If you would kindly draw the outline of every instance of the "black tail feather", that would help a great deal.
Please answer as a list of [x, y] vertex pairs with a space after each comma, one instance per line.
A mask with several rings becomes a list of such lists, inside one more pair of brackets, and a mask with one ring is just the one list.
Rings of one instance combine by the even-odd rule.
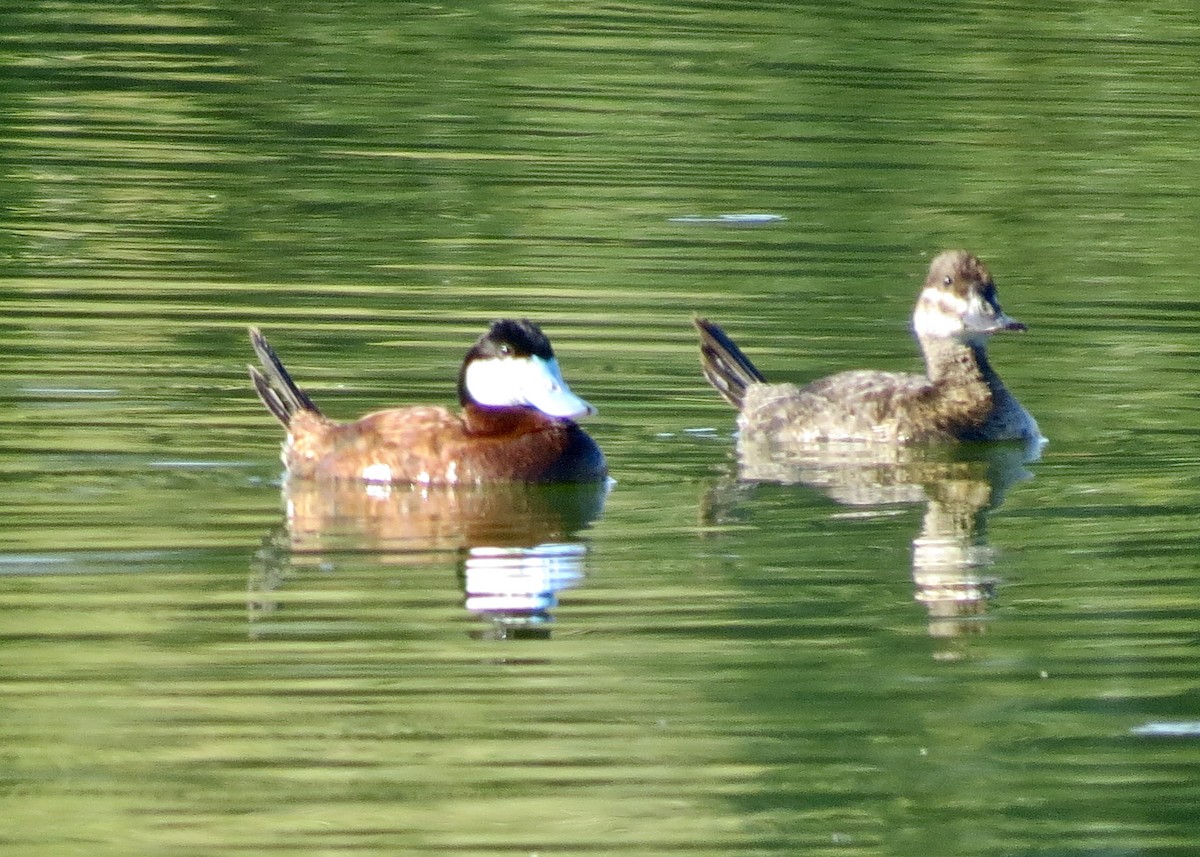
[[260, 398], [268, 409], [285, 427], [289, 426], [292, 418], [298, 411], [309, 411], [316, 414], [321, 412], [305, 392], [296, 385], [279, 358], [259, 329], [253, 326], [249, 330], [251, 343], [262, 366], [262, 371], [252, 366], [248, 367], [251, 379]]
[[709, 382], [723, 398], [737, 409], [741, 409], [746, 389], [752, 384], [765, 382], [763, 375], [719, 326], [703, 318], [693, 318], [694, 323], [700, 335], [701, 364], [703, 373]]

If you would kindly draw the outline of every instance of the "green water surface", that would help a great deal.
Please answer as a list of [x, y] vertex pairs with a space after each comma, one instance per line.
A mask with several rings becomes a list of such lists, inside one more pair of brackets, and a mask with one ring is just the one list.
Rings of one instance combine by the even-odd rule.
[[[1200, 650], [1197, 645], [1200, 455], [1194, 362], [1200, 349], [1195, 232], [1200, 220], [1200, 24], [1189, 4], [460, 3], [134, 4], [41, 0], [3, 11], [0, 76], [0, 849], [5, 855], [414, 854], [827, 855], [1192, 855], [1200, 843]], [[971, 248], [993, 269], [1005, 308], [1031, 331], [994, 343], [993, 362], [1051, 440], [1038, 460], [1013, 462], [979, 450], [880, 472], [739, 480], [731, 411], [701, 379], [690, 316], [700, 312], [728, 326], [771, 378], [799, 381], [847, 368], [918, 369], [907, 318], [930, 256], [955, 245]], [[279, 430], [248, 387], [246, 325], [260, 324], [311, 395], [336, 418], [392, 404], [452, 403], [458, 362], [475, 336], [496, 316], [529, 316], [545, 326], [572, 388], [601, 410], [586, 426], [606, 452], [615, 481], [608, 491], [326, 496], [280, 491]], [[492, 597], [533, 581], [529, 603], [501, 608]], [[738, 226], [721, 214], [774, 215]]]

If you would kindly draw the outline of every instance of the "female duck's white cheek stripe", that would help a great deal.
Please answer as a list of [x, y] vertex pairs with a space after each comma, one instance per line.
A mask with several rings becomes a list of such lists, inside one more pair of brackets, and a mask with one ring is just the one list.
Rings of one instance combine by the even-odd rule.
[[913, 320], [914, 330], [918, 336], [947, 337], [963, 331], [963, 316], [969, 309], [968, 301], [935, 288], [927, 288], [921, 293]]
[[935, 289], [926, 289], [920, 297], [913, 321], [914, 329], [918, 336], [945, 337], [965, 334], [969, 336], [987, 335], [998, 330], [998, 320], [1002, 315], [997, 307], [975, 293], [966, 299]]

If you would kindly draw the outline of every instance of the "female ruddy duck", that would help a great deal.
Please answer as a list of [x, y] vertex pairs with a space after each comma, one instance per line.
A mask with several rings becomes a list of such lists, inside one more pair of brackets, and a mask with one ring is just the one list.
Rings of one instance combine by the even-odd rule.
[[250, 366], [250, 374], [260, 399], [288, 430], [281, 457], [291, 476], [376, 482], [454, 485], [499, 481], [518, 482], [582, 482], [603, 479], [607, 473], [605, 458], [597, 445], [573, 420], [596, 413], [590, 404], [573, 394], [562, 377], [549, 341], [536, 325], [526, 320], [499, 320], [479, 338], [465, 356], [457, 381], [462, 414], [431, 406], [404, 407], [370, 413], [353, 422], [339, 423], [323, 415], [306, 393], [296, 385], [258, 328], [250, 328], [250, 338], [263, 370]]
[[894, 445], [935, 441], [1043, 440], [1034, 419], [1016, 400], [990, 365], [986, 351], [988, 337], [1001, 331], [1024, 331], [1027, 327], [1002, 312], [990, 272], [975, 256], [961, 249], [939, 253], [932, 261], [914, 311], [913, 328], [925, 359], [926, 375], [870, 371], [845, 371], [798, 388], [795, 384], [770, 384], [720, 327], [704, 319], [694, 320], [700, 334], [702, 371], [721, 396], [740, 411], [738, 423], [743, 439], [798, 444], [849, 441]]

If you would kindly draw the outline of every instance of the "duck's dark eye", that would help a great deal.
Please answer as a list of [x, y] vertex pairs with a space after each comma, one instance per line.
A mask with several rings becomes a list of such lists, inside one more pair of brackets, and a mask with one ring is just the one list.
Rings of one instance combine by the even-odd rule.
[[952, 285], [953, 281], [953, 277], [950, 275], [946, 275], [943, 280], [944, 285], [948, 286]]
[[511, 355], [512, 351], [512, 347], [506, 343], [501, 343], [498, 348], [498, 353], [502, 356], [507, 356]]

